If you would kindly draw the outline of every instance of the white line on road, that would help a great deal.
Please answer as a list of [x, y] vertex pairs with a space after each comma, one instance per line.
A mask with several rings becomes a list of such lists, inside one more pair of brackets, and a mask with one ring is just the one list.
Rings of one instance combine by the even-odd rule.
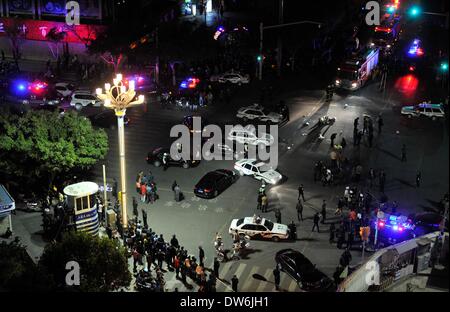
[[245, 291], [249, 291], [248, 289], [254, 281], [253, 274], [257, 273], [258, 269], [258, 267], [257, 266], [253, 266], [246, 281], [242, 287], [242, 290]]
[[[265, 289], [264, 288], [268, 287], [268, 285], [273, 285], [270, 283], [261, 281], [260, 284], [256, 290], [256, 292], [261, 292]], [[272, 271], [268, 269], [267, 269], [264, 275], [265, 279], [269, 281], [270, 277], [271, 277]]]

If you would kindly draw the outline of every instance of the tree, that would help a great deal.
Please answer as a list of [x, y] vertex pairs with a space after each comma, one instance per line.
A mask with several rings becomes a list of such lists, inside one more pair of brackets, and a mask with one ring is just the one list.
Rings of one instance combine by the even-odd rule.
[[[48, 41], [49, 48], [52, 54], [55, 59], [58, 59], [59, 55], [59, 44], [63, 42], [67, 35], [67, 31], [59, 31], [56, 27], [52, 27], [49, 31], [45, 36]], [[52, 46], [53, 44], [54, 48]]]
[[4, 27], [5, 35], [9, 38], [12, 50], [12, 55], [18, 69], [18, 61], [21, 57], [20, 48], [25, 38], [27, 33], [27, 29], [24, 24], [19, 18], [16, 17], [11, 19], [9, 23], [5, 23]]
[[106, 133], [102, 130], [97, 130], [93, 128], [89, 120], [79, 115], [75, 112], [69, 112], [61, 116], [56, 112], [52, 113], [47, 111], [30, 111], [21, 117], [5, 111], [0, 114], [0, 181], [13, 181], [28, 188], [39, 187], [39, 191], [48, 190], [50, 186], [55, 185], [60, 189], [66, 180], [68, 174], [89, 169], [99, 160], [104, 158], [108, 149], [108, 142]]
[[17, 240], [8, 243], [4, 241], [0, 243], [0, 291], [44, 291], [49, 290], [52, 286], [52, 282], [44, 272], [38, 268], [27, 253], [26, 248]]
[[[94, 237], [89, 234], [81, 232], [73, 232], [64, 234], [61, 242], [51, 244], [46, 247], [38, 265], [46, 272], [48, 273], [58, 290], [93, 291], [109, 291], [116, 290], [121, 287], [128, 287], [131, 281], [131, 274], [128, 268], [128, 262], [125, 248], [120, 246], [118, 242], [105, 238]], [[65, 281], [67, 272], [66, 265], [69, 261], [75, 261], [79, 264], [80, 272], [80, 286], [67, 286]]]

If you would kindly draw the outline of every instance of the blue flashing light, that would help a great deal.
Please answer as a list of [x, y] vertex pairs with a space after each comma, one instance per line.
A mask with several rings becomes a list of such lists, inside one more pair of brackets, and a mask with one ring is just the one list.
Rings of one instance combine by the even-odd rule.
[[419, 15], [421, 11], [420, 7], [416, 6], [414, 6], [410, 8], [409, 13], [411, 16], [415, 17]]
[[387, 11], [389, 12], [387, 13], [394, 13], [395, 11], [395, 7], [394, 6], [390, 6]]

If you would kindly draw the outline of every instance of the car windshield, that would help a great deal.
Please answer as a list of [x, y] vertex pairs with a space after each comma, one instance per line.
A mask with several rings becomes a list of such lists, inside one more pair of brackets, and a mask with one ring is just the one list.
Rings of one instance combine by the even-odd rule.
[[268, 228], [271, 232], [272, 230], [274, 226], [274, 225], [271, 221], [267, 220], [265, 220], [264, 225], [267, 229]]
[[353, 72], [355, 71], [350, 71], [342, 70], [338, 72], [338, 78], [343, 79], [350, 80], [354, 80], [356, 77], [356, 73]]
[[240, 226], [244, 221], [244, 219], [242, 218], [238, 220], [236, 224], [236, 226]]

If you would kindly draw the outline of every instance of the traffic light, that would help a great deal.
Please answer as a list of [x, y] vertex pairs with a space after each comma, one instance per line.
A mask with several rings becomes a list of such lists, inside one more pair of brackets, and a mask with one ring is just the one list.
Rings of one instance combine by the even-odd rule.
[[412, 6], [409, 10], [408, 12], [411, 17], [417, 17], [421, 12], [421, 8], [418, 6]]

